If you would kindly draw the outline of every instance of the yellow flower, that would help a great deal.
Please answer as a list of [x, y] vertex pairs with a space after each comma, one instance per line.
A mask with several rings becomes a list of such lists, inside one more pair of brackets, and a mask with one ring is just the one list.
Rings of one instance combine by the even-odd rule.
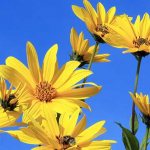
[[115, 141], [111, 140], [102, 140], [92, 141], [93, 139], [107, 131], [104, 127], [105, 121], [100, 121], [96, 123], [90, 127], [86, 129], [85, 130], [86, 123], [86, 119], [85, 115], [77, 124], [79, 113], [77, 109], [71, 116], [66, 113], [62, 114], [59, 120], [59, 124], [58, 124], [56, 119], [56, 115], [48, 112], [44, 112], [44, 119], [42, 120], [42, 124], [39, 123], [34, 120], [32, 120], [32, 124], [31, 122], [28, 127], [24, 128], [19, 129], [21, 130], [11, 131], [5, 131], [8, 133], [12, 136], [25, 143], [31, 144], [35, 144], [42, 145], [32, 149], [33, 150], [84, 150], [91, 149], [91, 150], [95, 149], [96, 150], [110, 150], [111, 148], [111, 144], [115, 143]]
[[108, 24], [112, 24], [115, 18], [115, 16], [116, 8], [114, 7], [110, 8], [107, 13], [103, 5], [99, 2], [97, 5], [97, 13], [96, 11], [93, 7], [88, 0], [83, 0], [83, 1], [85, 8], [80, 7], [73, 5], [72, 7], [73, 11], [77, 17], [81, 19], [86, 25], [91, 34], [94, 36], [95, 40], [101, 43], [105, 42], [103, 41], [107, 42], [107, 38], [109, 38], [109, 34], [110, 32], [108, 28], [107, 27], [106, 23]]
[[22, 107], [20, 105], [21, 101], [25, 99], [25, 96], [23, 91], [21, 91], [19, 85], [16, 90], [12, 90], [13, 86], [11, 85], [9, 89], [7, 91], [7, 86], [5, 80], [1, 78], [0, 81], [0, 128], [13, 126], [20, 125], [22, 125], [16, 122], [20, 115], [21, 115], [22, 111]]
[[[40, 67], [37, 54], [35, 49], [33, 45], [28, 42], [27, 45], [27, 54], [28, 68], [21, 62], [17, 59], [13, 57], [9, 57], [5, 60], [7, 65], [0, 65], [0, 75], [7, 79], [15, 86], [21, 83], [26, 85], [25, 91], [30, 99], [25, 103], [30, 103], [33, 107], [33, 109], [40, 109], [42, 105], [46, 104], [44, 108], [48, 111], [55, 111], [59, 113], [70, 112], [70, 113], [74, 112], [77, 108], [81, 107], [91, 109], [85, 102], [81, 101], [94, 95], [100, 91], [101, 87], [93, 83], [85, 83], [85, 85], [90, 85], [84, 88], [79, 88], [84, 84], [75, 84], [84, 78], [92, 74], [92, 72], [84, 69], [76, 70], [80, 64], [79, 62], [75, 61], [70, 61], [65, 64], [62, 68], [58, 68], [58, 64], [56, 54], [57, 56], [57, 51], [58, 47], [59, 46], [55, 45], [51, 47], [46, 54], [44, 59], [42, 69]], [[41, 113], [38, 114], [41, 115]]]
[[149, 116], [150, 118], [150, 106], [149, 99], [148, 95], [143, 95], [142, 93], [138, 94], [136, 92], [135, 96], [133, 93], [130, 93], [131, 96], [134, 102], [142, 113], [146, 116]]
[[108, 25], [115, 33], [116, 34], [112, 35], [111, 39], [113, 38], [113, 42], [111, 41], [111, 45], [114, 46], [122, 48], [127, 48], [127, 50], [123, 52], [126, 53], [132, 53], [139, 56], [145, 56], [150, 53], [150, 18], [149, 14], [145, 13], [142, 19], [140, 19], [140, 16], [137, 16], [135, 23], [132, 23], [128, 17], [129, 16], [125, 16], [122, 18], [118, 18], [118, 22], [117, 20], [114, 25]]
[[[84, 35], [82, 31], [78, 36], [78, 34], [74, 28], [71, 29], [70, 38], [70, 42], [72, 47], [73, 53], [71, 56], [72, 61], [73, 60], [76, 60], [81, 62], [80, 67], [84, 66], [84, 65], [89, 63], [94, 50], [94, 45], [90, 47], [89, 45], [89, 41], [86, 39], [84, 39]], [[94, 57], [93, 62], [108, 62], [110, 61], [106, 58], [110, 55], [108, 54], [96, 54]], [[98, 48], [97, 51], [98, 53]]]

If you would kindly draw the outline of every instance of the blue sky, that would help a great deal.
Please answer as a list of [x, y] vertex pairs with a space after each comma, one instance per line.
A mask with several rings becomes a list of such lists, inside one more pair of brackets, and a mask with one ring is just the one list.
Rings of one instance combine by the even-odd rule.
[[[69, 39], [71, 27], [75, 27], [78, 32], [84, 31], [86, 38], [90, 39], [90, 43], [94, 45], [94, 42], [87, 30], [84, 23], [77, 18], [73, 13], [71, 7], [72, 4], [83, 6], [82, 4], [82, 0], [58, 0], [60, 1], [52, 0], [0, 0], [0, 53], [1, 51], [0, 62], [3, 65], [6, 58], [11, 55], [16, 57], [26, 64], [26, 54], [25, 49], [27, 41], [31, 41], [35, 46], [38, 52], [40, 61], [41, 63], [45, 53], [53, 44], [58, 43], [59, 47], [58, 56], [59, 64], [61, 65], [69, 60], [69, 55], [71, 52], [70, 40]], [[124, 148], [121, 139], [121, 130], [115, 123], [116, 121], [122, 123], [125, 127], [129, 127], [129, 120], [131, 113], [131, 105], [132, 101], [129, 95], [129, 91], [133, 91], [136, 66], [136, 61], [132, 55], [128, 54], [122, 54], [122, 50], [114, 48], [108, 45], [100, 45], [100, 53], [111, 53], [110, 60], [112, 61], [109, 63], [94, 64], [92, 67], [93, 75], [88, 80], [103, 86], [103, 88], [101, 92], [95, 96], [87, 100], [87, 103], [92, 107], [92, 113], [86, 110], [84, 111], [87, 115], [88, 122], [88, 126], [91, 125], [100, 120], [106, 120], [107, 133], [99, 138], [97, 139], [113, 139], [117, 141], [117, 144], [113, 145], [113, 150], [123, 150]], [[138, 14], [142, 15], [146, 12], [150, 13], [150, 1], [146, 0], [103, 0], [101, 1], [107, 9], [113, 6], [117, 6], [117, 14], [121, 14], [125, 13], [135, 18]], [[150, 95], [150, 71], [149, 67], [150, 61], [150, 56], [147, 57], [142, 60], [138, 91]], [[28, 150], [33, 146], [22, 143], [3, 133], [0, 138], [0, 149], [7, 150], [14, 150], [19, 149]], [[141, 124], [138, 136], [140, 140], [143, 136], [145, 131], [145, 126]], [[98, 0], [90, 0], [93, 6], [97, 6]]]

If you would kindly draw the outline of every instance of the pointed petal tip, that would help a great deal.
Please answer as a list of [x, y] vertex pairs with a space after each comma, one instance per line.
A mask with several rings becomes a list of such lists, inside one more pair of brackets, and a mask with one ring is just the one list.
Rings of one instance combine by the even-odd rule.
[[73, 12], [76, 12], [76, 9], [81, 8], [79, 6], [73, 5], [72, 4], [72, 8]]
[[57, 43], [52, 46], [57, 52], [58, 48], [58, 44]]
[[73, 27], [72, 26], [71, 31], [74, 31], [76, 29]]
[[106, 122], [106, 120], [101, 120], [100, 122], [104, 125]]
[[81, 63], [78, 61], [77, 61], [72, 60], [68, 62], [73, 63], [75, 63], [79, 66]]
[[88, 106], [88, 109], [91, 113], [92, 111], [92, 110], [90, 106]]
[[149, 16], [149, 15], [146, 11], [143, 16]]
[[99, 91], [102, 90], [102, 86], [97, 86], [97, 87]]
[[27, 41], [26, 45], [29, 46], [30, 45], [34, 45], [29, 41]]

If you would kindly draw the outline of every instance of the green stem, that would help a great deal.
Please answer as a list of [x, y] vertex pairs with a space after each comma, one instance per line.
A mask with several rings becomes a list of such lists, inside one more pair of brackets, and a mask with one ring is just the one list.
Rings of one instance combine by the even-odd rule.
[[145, 139], [144, 150], [147, 150], [148, 141], [149, 131], [149, 126], [147, 126], [146, 129]]
[[[139, 78], [140, 68], [141, 64], [142, 56], [138, 56], [140, 57], [137, 57], [137, 61], [138, 61], [136, 75], [134, 86], [134, 94], [136, 94], [138, 85]], [[135, 118], [135, 104], [133, 101], [132, 106], [132, 124], [131, 128], [132, 130], [132, 134], [135, 134], [134, 129], [135, 125], [134, 127], [135, 123], [134, 125], [135, 120], [134, 122]]]
[[[94, 57], [96, 53], [99, 43], [100, 42], [96, 42], [94, 49], [94, 50], [90, 59], [90, 61], [87, 69], [90, 70], [91, 70], [92, 65]], [[84, 78], [83, 82], [84, 84], [87, 80], [87, 76], [86, 78]], [[82, 89], [84, 86], [85, 85], [82, 85]]]

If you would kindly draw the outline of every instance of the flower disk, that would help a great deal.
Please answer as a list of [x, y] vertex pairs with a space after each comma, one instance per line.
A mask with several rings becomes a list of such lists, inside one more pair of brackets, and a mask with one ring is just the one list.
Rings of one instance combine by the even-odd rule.
[[35, 94], [34, 92], [36, 98], [40, 100], [41, 101], [49, 102], [56, 97], [56, 89], [51, 86], [52, 85], [47, 82], [45, 80], [44, 82], [40, 82], [37, 86], [36, 84]]

